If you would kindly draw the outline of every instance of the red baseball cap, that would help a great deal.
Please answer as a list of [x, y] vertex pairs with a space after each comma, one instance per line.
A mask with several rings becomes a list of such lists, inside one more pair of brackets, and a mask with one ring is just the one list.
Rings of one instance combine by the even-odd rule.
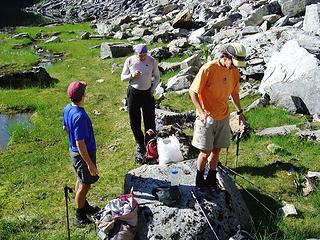
[[75, 81], [71, 83], [70, 82], [67, 93], [68, 93], [68, 97], [72, 99], [81, 99], [83, 95], [85, 92], [86, 86], [87, 88], [87, 83], [83, 81]]

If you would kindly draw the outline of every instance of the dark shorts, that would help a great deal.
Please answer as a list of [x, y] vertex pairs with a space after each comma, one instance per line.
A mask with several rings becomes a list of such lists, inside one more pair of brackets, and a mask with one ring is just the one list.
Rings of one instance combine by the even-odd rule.
[[[80, 182], [84, 185], [87, 185], [95, 183], [99, 178], [99, 176], [98, 175], [94, 176], [92, 176], [89, 172], [86, 162], [83, 159], [80, 154], [76, 152], [70, 151], [70, 155], [72, 160], [73, 166]], [[95, 152], [93, 153], [89, 153], [91, 159], [96, 166], [96, 154]]]

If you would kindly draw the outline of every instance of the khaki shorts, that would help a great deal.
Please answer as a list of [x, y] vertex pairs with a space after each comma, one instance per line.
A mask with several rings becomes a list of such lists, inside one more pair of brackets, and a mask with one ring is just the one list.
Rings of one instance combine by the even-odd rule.
[[229, 122], [229, 117], [226, 118], [222, 120], [215, 120], [214, 123], [207, 128], [206, 127], [202, 121], [201, 122], [198, 116], [195, 121], [194, 127], [194, 131], [192, 143], [193, 146], [201, 150], [211, 150], [214, 148], [226, 148], [229, 146], [230, 142], [231, 132]]

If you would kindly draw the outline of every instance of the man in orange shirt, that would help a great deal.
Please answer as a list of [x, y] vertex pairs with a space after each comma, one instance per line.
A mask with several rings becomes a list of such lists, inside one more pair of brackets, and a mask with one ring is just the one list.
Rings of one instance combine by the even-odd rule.
[[[194, 80], [189, 90], [189, 93], [197, 111], [197, 118], [195, 122], [194, 133], [192, 145], [201, 150], [197, 159], [197, 165], [196, 186], [200, 188], [207, 187], [217, 189], [216, 169], [219, 161], [220, 148], [228, 148], [230, 141], [229, 109], [228, 102], [230, 94], [236, 108], [239, 119], [239, 124], [246, 124], [245, 120], [242, 114], [239, 95], [240, 75], [238, 68], [247, 66], [245, 62], [246, 52], [245, 48], [242, 44], [236, 43], [231, 43], [226, 46], [222, 52], [222, 57], [218, 60], [214, 60], [204, 65], [200, 70]], [[208, 174], [205, 181], [204, 176], [204, 172], [207, 162], [209, 166]]]

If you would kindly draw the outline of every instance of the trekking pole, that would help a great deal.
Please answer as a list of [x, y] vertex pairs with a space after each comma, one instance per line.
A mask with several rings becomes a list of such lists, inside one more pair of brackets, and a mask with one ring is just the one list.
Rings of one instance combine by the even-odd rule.
[[[241, 185], [237, 182], [235, 180], [235, 183], [245, 191], [255, 200], [263, 207], [273, 215], [274, 213], [267, 207], [258, 199], [248, 190], [246, 189]], [[242, 178], [250, 183], [259, 190], [267, 194], [267, 195], [275, 200], [278, 200], [272, 196], [264, 191], [262, 189], [255, 185], [253, 183], [246, 179], [242, 176], [232, 170], [227, 168], [226, 166], [225, 168], [233, 172], [234, 174], [239, 176], [242, 177]], [[226, 169], [225, 171], [221, 166], [219, 166], [221, 170], [227, 173]]]
[[235, 171], [225, 166], [219, 165], [221, 166], [219, 166], [222, 171], [227, 172], [222, 168], [224, 168], [231, 172], [235, 175], [238, 176], [250, 184], [258, 190], [264, 193], [268, 196], [277, 201], [280, 201], [275, 197], [271, 195], [271, 194], [267, 192], [257, 185], [255, 184], [254, 183], [243, 176]]
[[64, 188], [65, 201], [66, 207], [66, 215], [67, 231], [67, 239], [70, 240], [70, 234], [69, 219], [68, 203], [68, 195], [69, 191], [71, 194], [73, 191], [70, 187], [66, 186]]
[[240, 132], [241, 131], [237, 132], [236, 137], [236, 148], [235, 163], [235, 168], [239, 167], [238, 166], [239, 151], [240, 136]]
[[227, 165], [228, 157], [228, 153], [229, 147], [227, 147], [226, 150], [225, 163], [226, 167]]
[[243, 186], [238, 183], [235, 183], [239, 186], [245, 191], [255, 200], [263, 207], [273, 215], [275, 214], [265, 205], [258, 199], [248, 190], [243, 187]]
[[197, 199], [194, 193], [193, 192], [192, 190], [191, 193], [191, 194], [197, 204], [198, 204], [201, 211], [205, 218], [205, 219], [213, 233], [217, 240], [220, 240], [217, 235], [207, 217], [205, 213]]

